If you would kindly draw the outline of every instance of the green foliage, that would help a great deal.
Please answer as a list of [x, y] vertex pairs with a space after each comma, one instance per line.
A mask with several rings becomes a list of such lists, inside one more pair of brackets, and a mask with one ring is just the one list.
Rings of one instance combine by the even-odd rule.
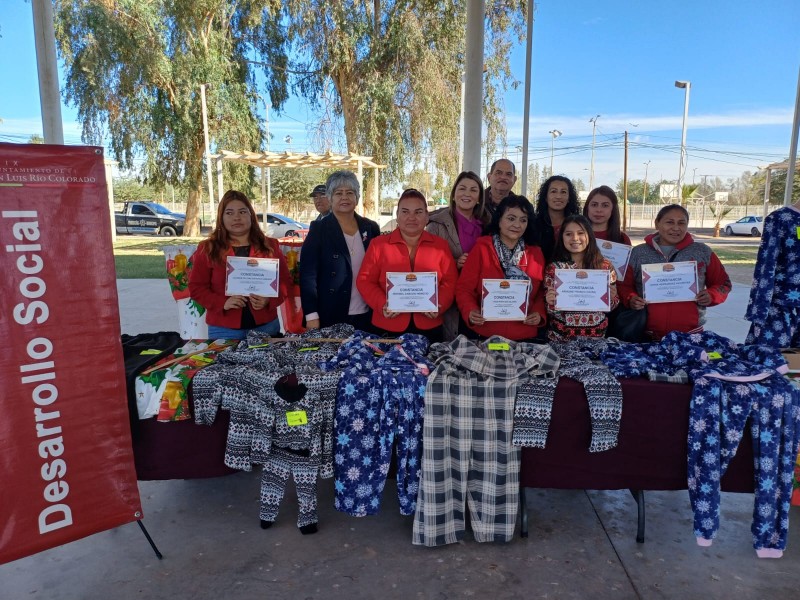
[[[644, 181], [640, 179], [628, 180], [628, 202], [641, 205], [644, 193]], [[647, 181], [647, 197], [644, 204], [662, 204], [658, 194], [658, 182]], [[621, 199], [621, 191], [623, 188], [623, 181], [621, 178], [616, 187], [619, 199]]]
[[[293, 68], [295, 90], [325, 114], [332, 112], [343, 120], [347, 146], [350, 151], [371, 156], [388, 167], [380, 176], [386, 184], [404, 181], [405, 165], [418, 161], [422, 152], [431, 152], [435, 157], [437, 167], [453, 179], [457, 171], [461, 85], [465, 52], [466, 0], [409, 2], [398, 0], [379, 2], [308, 0], [289, 0], [284, 3], [288, 34], [299, 51]], [[504, 126], [499, 97], [505, 86], [517, 84], [509, 70], [508, 57], [513, 35], [521, 35], [524, 23], [525, 0], [504, 0], [487, 4], [486, 27], [486, 73], [484, 113], [488, 131], [487, 148], [493, 153]]]
[[[209, 133], [219, 146], [248, 150], [258, 150], [262, 136], [256, 114], [249, 56], [265, 56], [275, 63], [285, 64], [283, 33], [275, 16], [276, 0], [252, 0], [233, 4], [226, 0], [54, 0], [55, 26], [60, 53], [65, 65], [65, 93], [67, 100], [78, 108], [78, 117], [83, 125], [83, 141], [100, 144], [108, 133], [112, 155], [123, 169], [132, 169], [135, 157], [145, 157], [141, 172], [144, 181], [160, 186], [166, 183], [188, 187], [187, 226], [189, 233], [197, 232], [195, 218], [202, 184], [204, 144], [199, 86], [207, 83]], [[286, 98], [286, 73], [261, 66], [266, 73], [273, 105], [277, 108]], [[226, 166], [228, 181], [237, 186], [250, 179], [249, 170]]]
[[[313, 205], [309, 195], [314, 186], [324, 180], [320, 171], [316, 169], [274, 168], [271, 171], [271, 195], [273, 206], [279, 207], [280, 211], [273, 208], [273, 212], [280, 212], [290, 217], [297, 218], [303, 209]], [[260, 191], [257, 197], [260, 198]]]

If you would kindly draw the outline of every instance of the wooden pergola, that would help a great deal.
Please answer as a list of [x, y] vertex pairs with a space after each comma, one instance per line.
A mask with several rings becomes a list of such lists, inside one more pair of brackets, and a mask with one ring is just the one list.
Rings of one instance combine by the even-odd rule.
[[[785, 160], [785, 161], [773, 163], [762, 168], [766, 171], [765, 189], [764, 198], [763, 215], [766, 219], [768, 212], [768, 206], [771, 181], [771, 174], [772, 170], [788, 170], [790, 165], [789, 160]], [[796, 169], [800, 169], [800, 160], [796, 164]], [[793, 184], [787, 180], [787, 185], [791, 185]]]
[[271, 192], [269, 182], [269, 169], [273, 167], [286, 168], [336, 168], [353, 171], [357, 176], [361, 190], [361, 198], [358, 206], [363, 210], [364, 191], [363, 178], [365, 168], [373, 169], [374, 176], [372, 186], [374, 202], [372, 218], [377, 219], [379, 215], [380, 199], [379, 172], [387, 166], [375, 162], [371, 156], [363, 156], [351, 152], [346, 155], [337, 154], [330, 151], [320, 154], [310, 152], [296, 153], [290, 151], [278, 152], [265, 151], [261, 152], [222, 150], [212, 157], [216, 162], [218, 193], [219, 199], [224, 194], [224, 187], [222, 170], [223, 160], [253, 166], [261, 169], [262, 202], [267, 206], [267, 212], [271, 212]]

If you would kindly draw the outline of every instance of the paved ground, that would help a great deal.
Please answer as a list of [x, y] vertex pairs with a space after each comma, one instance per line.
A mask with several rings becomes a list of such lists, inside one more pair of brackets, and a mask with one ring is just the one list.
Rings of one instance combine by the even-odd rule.
[[[529, 496], [530, 537], [505, 544], [479, 544], [470, 539], [445, 548], [428, 549], [411, 546], [411, 518], [398, 515], [394, 484], [386, 484], [381, 515], [357, 520], [336, 512], [332, 506], [332, 487], [329, 480], [320, 485], [320, 533], [303, 537], [296, 528], [292, 488], [276, 526], [266, 531], [259, 529], [257, 513], [259, 479], [256, 473], [243, 473], [209, 480], [139, 482], [146, 525], [165, 557], [157, 561], [135, 523], [120, 527], [0, 567], [0, 599], [73, 599], [366, 598], [626, 598], [783, 599], [796, 598], [800, 589], [800, 509], [793, 507], [788, 553], [780, 560], [756, 559], [750, 538], [752, 495], [722, 494], [722, 527], [713, 546], [701, 549], [694, 543], [687, 492], [647, 492], [647, 542], [637, 545], [635, 504], [627, 491], [583, 491], [533, 490]], [[177, 314], [165, 280], [118, 281], [122, 330], [129, 333], [176, 329]], [[710, 311], [711, 328], [741, 341], [747, 329], [742, 318], [748, 287], [738, 284], [727, 303]]]

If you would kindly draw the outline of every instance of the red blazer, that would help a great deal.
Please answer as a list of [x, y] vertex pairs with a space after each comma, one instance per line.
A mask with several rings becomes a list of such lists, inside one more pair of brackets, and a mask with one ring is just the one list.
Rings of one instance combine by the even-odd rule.
[[[426, 231], [422, 232], [416, 254], [414, 268], [411, 267], [408, 249], [398, 228], [391, 233], [375, 238], [368, 247], [357, 278], [357, 287], [361, 295], [373, 311], [372, 322], [376, 327], [388, 331], [402, 333], [409, 327], [412, 317], [415, 326], [421, 330], [432, 329], [443, 324], [443, 313], [452, 305], [458, 273], [454, 259], [446, 241]], [[386, 303], [386, 272], [393, 271], [405, 272], [414, 271], [418, 272], [429, 271], [437, 272], [439, 312], [436, 319], [431, 319], [420, 313], [403, 313], [391, 320], [383, 316], [383, 309]]]
[[473, 310], [481, 310], [482, 279], [504, 279], [505, 275], [493, 244], [493, 239], [490, 234], [479, 238], [469, 255], [462, 269], [456, 288], [456, 301], [464, 322], [479, 335], [485, 337], [499, 335], [512, 340], [522, 340], [537, 337], [540, 328], [546, 325], [546, 310], [543, 284], [545, 268], [545, 260], [542, 250], [537, 246], [526, 246], [520, 267], [530, 278], [531, 284], [528, 313], [537, 312], [541, 316], [540, 326], [525, 325], [520, 321], [488, 321], [482, 326], [469, 325], [469, 313]]
[[[226, 268], [225, 256], [234, 256], [234, 250], [230, 248], [220, 263], [212, 263], [207, 251], [207, 241], [202, 241], [192, 257], [192, 269], [189, 282], [190, 297], [206, 309], [206, 323], [211, 325], [236, 329], [241, 328], [242, 309], [222, 310], [227, 298], [225, 294]], [[256, 325], [265, 324], [277, 318], [277, 309], [289, 294], [291, 278], [285, 259], [276, 240], [272, 238], [267, 238], [267, 243], [273, 250], [273, 255], [269, 256], [256, 251], [254, 247], [250, 247], [250, 257], [279, 258], [279, 297], [269, 299], [265, 308], [252, 311]]]

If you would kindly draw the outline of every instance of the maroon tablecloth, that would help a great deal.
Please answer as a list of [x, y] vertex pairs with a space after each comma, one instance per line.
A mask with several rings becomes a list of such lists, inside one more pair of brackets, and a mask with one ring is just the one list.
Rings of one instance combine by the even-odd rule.
[[[522, 452], [521, 485], [528, 487], [568, 489], [613, 489], [674, 490], [687, 489], [687, 437], [692, 386], [688, 385], [649, 382], [643, 379], [622, 379], [623, 405], [618, 447], [605, 452], [589, 453], [590, 425], [588, 404], [582, 385], [574, 380], [562, 377], [557, 388], [547, 442], [545, 450], [524, 448]], [[738, 451], [722, 481], [724, 491], [753, 492], [752, 442], [748, 425]]]
[[212, 426], [198, 425], [192, 420], [169, 422], [158, 422], [155, 417], [138, 421], [136, 434], [133, 439], [133, 445], [136, 471], [138, 480], [196, 479], [221, 476], [237, 472], [223, 464], [229, 421], [229, 412], [220, 410]]
[[[590, 427], [588, 406], [583, 387], [574, 380], [562, 378], [557, 389], [546, 448], [542, 450], [526, 448], [522, 451], [521, 484], [526, 487], [569, 489], [612, 489], [677, 490], [686, 489], [687, 439], [691, 386], [650, 382], [643, 379], [623, 380], [623, 408], [618, 447], [605, 452], [589, 453]], [[223, 465], [229, 418], [229, 412], [220, 410], [213, 427], [197, 425], [192, 421], [158, 423], [155, 418], [139, 421], [138, 435], [134, 436], [134, 451], [137, 475], [140, 480], [183, 479], [214, 477], [236, 472]], [[723, 491], [753, 492], [752, 444], [748, 427], [739, 449], [722, 481]]]

